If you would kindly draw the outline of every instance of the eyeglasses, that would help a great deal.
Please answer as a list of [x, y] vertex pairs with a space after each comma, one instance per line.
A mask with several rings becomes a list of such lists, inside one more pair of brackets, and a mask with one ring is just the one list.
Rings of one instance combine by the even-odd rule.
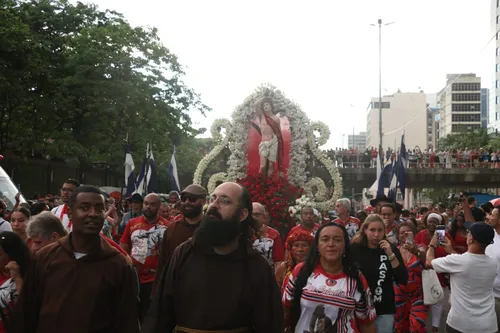
[[69, 188], [61, 188], [61, 191], [64, 192], [71, 192], [71, 194], [74, 190], [75, 189]]
[[211, 196], [209, 199], [209, 204], [213, 204], [217, 201], [218, 202], [220, 207], [224, 207], [230, 204], [231, 204], [231, 200], [228, 197], [224, 196], [217, 197], [215, 196]]
[[180, 199], [182, 203], [188, 201], [193, 203], [200, 199], [204, 198], [203, 197], [198, 195], [182, 195]]

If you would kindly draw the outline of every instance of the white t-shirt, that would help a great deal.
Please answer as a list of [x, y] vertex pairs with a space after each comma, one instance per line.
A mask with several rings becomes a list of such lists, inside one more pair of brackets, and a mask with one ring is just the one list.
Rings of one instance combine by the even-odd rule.
[[497, 263], [497, 268], [496, 277], [493, 284], [493, 293], [495, 298], [500, 298], [500, 235], [496, 232], [495, 231], [494, 243], [488, 246], [486, 249], [485, 253], [489, 256], [495, 259]]
[[10, 231], [12, 232], [13, 230], [9, 222], [5, 220], [2, 218], [0, 218], [0, 233], [4, 231]]
[[70, 220], [66, 212], [67, 208], [65, 209], [66, 204], [62, 204], [52, 209], [51, 212], [60, 219], [64, 227], [68, 233], [72, 231], [72, 225], [70, 225]]
[[497, 332], [497, 322], [495, 310], [495, 302], [492, 289], [493, 283], [495, 279], [497, 270], [497, 264], [496, 260], [486, 255], [478, 255], [467, 252], [463, 254], [452, 254], [445, 257], [436, 259], [432, 261], [432, 265], [435, 271], [439, 273], [450, 273], [451, 295], [451, 308], [447, 318], [447, 324], [458, 331], [470, 333], [492, 333]]

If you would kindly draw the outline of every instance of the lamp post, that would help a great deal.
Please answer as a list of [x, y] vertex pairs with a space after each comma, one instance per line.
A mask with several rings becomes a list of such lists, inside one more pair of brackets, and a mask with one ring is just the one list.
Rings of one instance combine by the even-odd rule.
[[[386, 26], [395, 23], [393, 22], [382, 24], [382, 19], [378, 19], [379, 35], [379, 157], [381, 162], [381, 166], [384, 165], [384, 153], [382, 141], [383, 137], [382, 126], [382, 60], [381, 62], [382, 56], [382, 25]], [[371, 24], [372, 26], [376, 26], [375, 24]]]

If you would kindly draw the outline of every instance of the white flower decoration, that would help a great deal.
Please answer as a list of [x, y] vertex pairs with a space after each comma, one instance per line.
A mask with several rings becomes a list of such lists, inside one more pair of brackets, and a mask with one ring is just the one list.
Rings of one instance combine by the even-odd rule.
[[[288, 181], [294, 186], [303, 187], [310, 196], [314, 195], [314, 199], [307, 196], [298, 199], [296, 206], [291, 207], [290, 212], [293, 216], [300, 214], [301, 207], [306, 204], [322, 210], [330, 210], [333, 206], [336, 199], [342, 197], [342, 180], [339, 172], [332, 161], [318, 148], [328, 141], [330, 134], [328, 126], [321, 122], [311, 122], [298, 104], [290, 100], [279, 90], [269, 84], [264, 84], [259, 87], [236, 108], [232, 115], [232, 123], [226, 119], [218, 119], [212, 124], [211, 131], [212, 137], [217, 143], [213, 150], [200, 161], [194, 175], [193, 183], [201, 185], [203, 174], [211, 162], [228, 145], [231, 152], [228, 162], [228, 168], [227, 173], [218, 173], [210, 178], [207, 188], [211, 192], [218, 181], [233, 181], [245, 177], [248, 160], [246, 155], [249, 125], [254, 116], [255, 103], [264, 96], [269, 96], [273, 98], [276, 109], [281, 111], [279, 116], [285, 116], [289, 119], [291, 136], [289, 159], [289, 165], [287, 173]], [[309, 152], [325, 167], [333, 182], [334, 190], [331, 198], [326, 198], [326, 186], [324, 180], [317, 178], [308, 179], [306, 171], [307, 159]], [[225, 136], [221, 133], [225, 128]]]

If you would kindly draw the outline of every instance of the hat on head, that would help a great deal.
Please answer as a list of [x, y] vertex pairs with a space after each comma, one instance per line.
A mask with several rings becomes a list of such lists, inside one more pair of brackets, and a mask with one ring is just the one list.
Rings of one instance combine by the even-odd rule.
[[474, 240], [484, 245], [488, 245], [493, 243], [495, 232], [493, 228], [489, 224], [482, 222], [470, 223], [472, 222], [467, 222], [463, 225], [469, 231], [472, 236]]
[[374, 207], [380, 202], [385, 202], [392, 203], [393, 201], [393, 200], [388, 198], [385, 194], [381, 195], [377, 195], [376, 198], [371, 200], [370, 203], [371, 206]]
[[142, 203], [143, 201], [143, 200], [142, 196], [138, 193], [135, 193], [127, 199], [129, 201], [133, 203]]
[[206, 197], [207, 195], [207, 190], [203, 187], [199, 185], [195, 184], [190, 184], [192, 185], [188, 185], [181, 193], [181, 195], [184, 194], [190, 194], [202, 197]]

